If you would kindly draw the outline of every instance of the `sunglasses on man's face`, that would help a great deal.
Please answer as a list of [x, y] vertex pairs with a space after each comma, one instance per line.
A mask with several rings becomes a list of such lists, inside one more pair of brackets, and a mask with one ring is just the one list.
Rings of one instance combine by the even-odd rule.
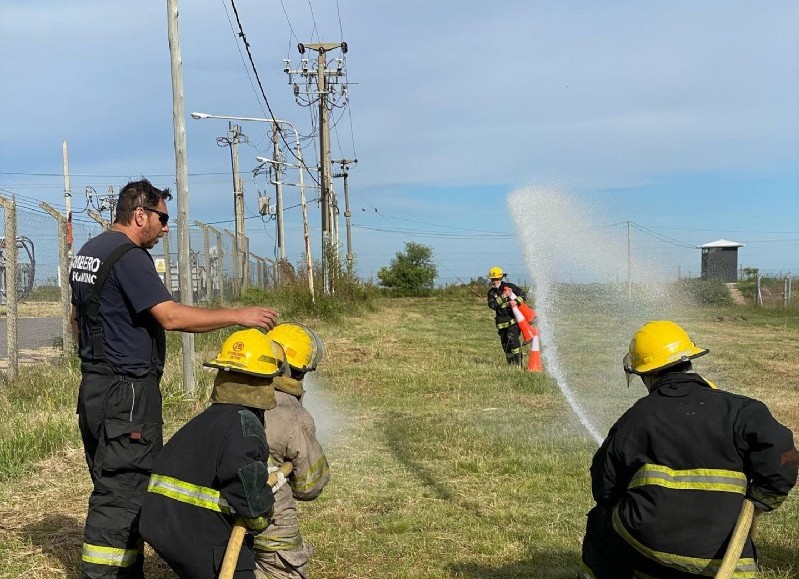
[[141, 208], [147, 211], [152, 212], [158, 215], [160, 222], [162, 226], [167, 226], [169, 219], [169, 214], [150, 207], [142, 206]]

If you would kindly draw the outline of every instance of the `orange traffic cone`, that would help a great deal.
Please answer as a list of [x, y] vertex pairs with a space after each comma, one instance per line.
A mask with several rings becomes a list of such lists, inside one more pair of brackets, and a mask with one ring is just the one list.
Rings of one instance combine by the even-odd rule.
[[[527, 322], [532, 322], [536, 316], [536, 312], [529, 306], [525, 303], [516, 304]], [[517, 300], [517, 296], [515, 294], [510, 288], [506, 288], [505, 293], [506, 297], [513, 301]]]
[[526, 344], [530, 342], [534, 339], [533, 331], [530, 325], [524, 317], [515, 301], [510, 302], [513, 312], [513, 313], [523, 337], [523, 343]]
[[539, 330], [536, 328], [532, 328], [533, 336], [531, 343], [531, 348], [529, 354], [528, 367], [528, 371], [533, 372], [542, 372], [543, 368], [542, 367], [540, 355], [540, 351]]
[[522, 314], [527, 322], [532, 322], [536, 317], [536, 313], [534, 309], [533, 309], [525, 303], [521, 303], [523, 304], [519, 304], [519, 309]]

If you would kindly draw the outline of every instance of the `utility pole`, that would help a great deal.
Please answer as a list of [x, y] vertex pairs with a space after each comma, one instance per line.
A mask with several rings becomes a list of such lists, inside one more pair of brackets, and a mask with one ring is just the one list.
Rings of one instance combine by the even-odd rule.
[[[336, 89], [339, 77], [344, 76], [343, 59], [336, 59], [337, 64], [336, 68], [328, 69], [326, 53], [339, 48], [346, 55], [348, 45], [344, 42], [338, 43], [322, 43], [298, 44], [299, 54], [304, 54], [306, 49], [317, 52], [316, 71], [308, 67], [308, 59], [302, 59], [302, 68], [295, 70], [290, 69], [288, 61], [284, 70], [289, 76], [289, 83], [292, 84], [292, 75], [297, 74], [306, 79], [306, 94], [310, 97], [307, 104], [318, 103], [320, 156], [319, 163], [322, 239], [322, 262], [323, 286], [325, 293], [330, 293], [331, 289], [329, 266], [326, 262], [331, 257], [333, 248], [332, 230], [333, 198], [330, 165], [329, 108], [329, 102]], [[294, 83], [294, 93], [298, 100], [300, 92], [299, 86]], [[341, 94], [346, 97], [346, 85], [341, 85]], [[312, 90], [310, 86], [315, 81], [316, 90]]]
[[632, 295], [631, 283], [632, 271], [631, 241], [631, 223], [628, 219], [627, 224], [627, 279], [628, 299], [631, 299]]
[[345, 209], [346, 233], [347, 251], [346, 256], [348, 277], [353, 278], [353, 265], [354, 257], [352, 249], [351, 226], [351, 213], [349, 203], [348, 180], [348, 164], [357, 163], [357, 159], [341, 159], [332, 161], [333, 163], [342, 165], [342, 171], [333, 175], [334, 178], [343, 178], [344, 184]]
[[114, 187], [111, 185], [109, 185], [108, 190], [109, 215], [109, 220], [112, 224], [114, 222], [115, 212], [116, 196], [115, 198]]
[[[273, 131], [272, 135], [273, 149], [273, 169], [275, 177], [276, 211], [277, 241], [277, 257], [279, 262], [285, 261], [284, 227], [283, 212], [282, 179], [283, 166], [280, 157], [280, 151], [278, 141], [280, 133], [279, 127], [277, 123], [273, 123]], [[282, 264], [279, 264], [276, 270], [279, 282], [279, 274]]]
[[[191, 271], [191, 257], [189, 239], [189, 207], [188, 174], [186, 151], [185, 118], [183, 91], [182, 60], [180, 49], [178, 17], [178, 0], [167, 0], [168, 26], [168, 34], [170, 54], [173, 103], [173, 127], [176, 171], [178, 240], [179, 252], [178, 268], [181, 293], [181, 302], [186, 305], [193, 305], [193, 287]], [[195, 393], [194, 351], [194, 333], [182, 332], [182, 380], [184, 394], [193, 397]]]
[[236, 280], [235, 285], [242, 290], [246, 287], [248, 278], [247, 266], [249, 261], [244, 254], [245, 245], [244, 240], [245, 235], [243, 191], [243, 183], [239, 175], [238, 143], [242, 141], [246, 142], [247, 137], [241, 131], [241, 126], [229, 122], [229, 134], [227, 138], [222, 137], [217, 140], [220, 145], [230, 147], [231, 161], [233, 179], [235, 232], [233, 249], [234, 257], [234, 276]]
[[68, 145], [66, 139], [62, 143], [64, 181], [65, 211], [65, 216], [67, 220], [66, 242], [67, 244], [67, 256], [70, 261], [73, 255], [72, 208], [72, 197], [70, 179], [68, 152]]

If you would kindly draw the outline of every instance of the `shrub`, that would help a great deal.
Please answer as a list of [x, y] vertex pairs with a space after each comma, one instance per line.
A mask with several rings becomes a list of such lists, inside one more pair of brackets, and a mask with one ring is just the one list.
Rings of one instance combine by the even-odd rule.
[[430, 247], [412, 242], [407, 242], [405, 252], [398, 252], [389, 266], [381, 268], [377, 274], [381, 284], [392, 291], [396, 295], [404, 295], [411, 296], [428, 295], [434, 286], [434, 281], [437, 275], [437, 269], [432, 259], [433, 251]]
[[705, 280], [699, 279], [684, 279], [677, 282], [684, 292], [700, 305], [709, 305], [724, 306], [734, 304], [728, 286], [720, 279]]

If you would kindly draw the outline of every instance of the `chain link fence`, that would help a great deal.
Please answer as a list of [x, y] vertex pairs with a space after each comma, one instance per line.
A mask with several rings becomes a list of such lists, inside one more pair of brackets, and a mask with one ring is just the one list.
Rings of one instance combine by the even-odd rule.
[[[55, 353], [72, 346], [68, 277], [70, 254], [77, 253], [86, 242], [111, 226], [101, 215], [91, 211], [76, 215], [71, 222], [49, 205], [41, 203], [42, 211], [16, 206], [14, 200], [0, 196], [0, 308], [2, 312], [0, 332], [0, 368], [5, 368], [8, 379], [16, 378], [21, 351], [24, 359], [36, 359], [36, 351], [47, 347]], [[237, 252], [235, 234], [227, 230], [220, 230], [196, 220], [189, 230], [192, 290], [195, 304], [206, 305], [234, 300], [245, 287], [275, 288], [277, 280], [274, 261], [249, 252], [249, 241], [244, 236]], [[181, 293], [178, 271], [178, 238], [176, 230], [170, 230], [150, 252], [159, 275], [175, 299], [180, 301]], [[32, 306], [41, 302], [49, 302], [49, 306], [38, 311]], [[55, 309], [51, 302], [59, 302]]]

